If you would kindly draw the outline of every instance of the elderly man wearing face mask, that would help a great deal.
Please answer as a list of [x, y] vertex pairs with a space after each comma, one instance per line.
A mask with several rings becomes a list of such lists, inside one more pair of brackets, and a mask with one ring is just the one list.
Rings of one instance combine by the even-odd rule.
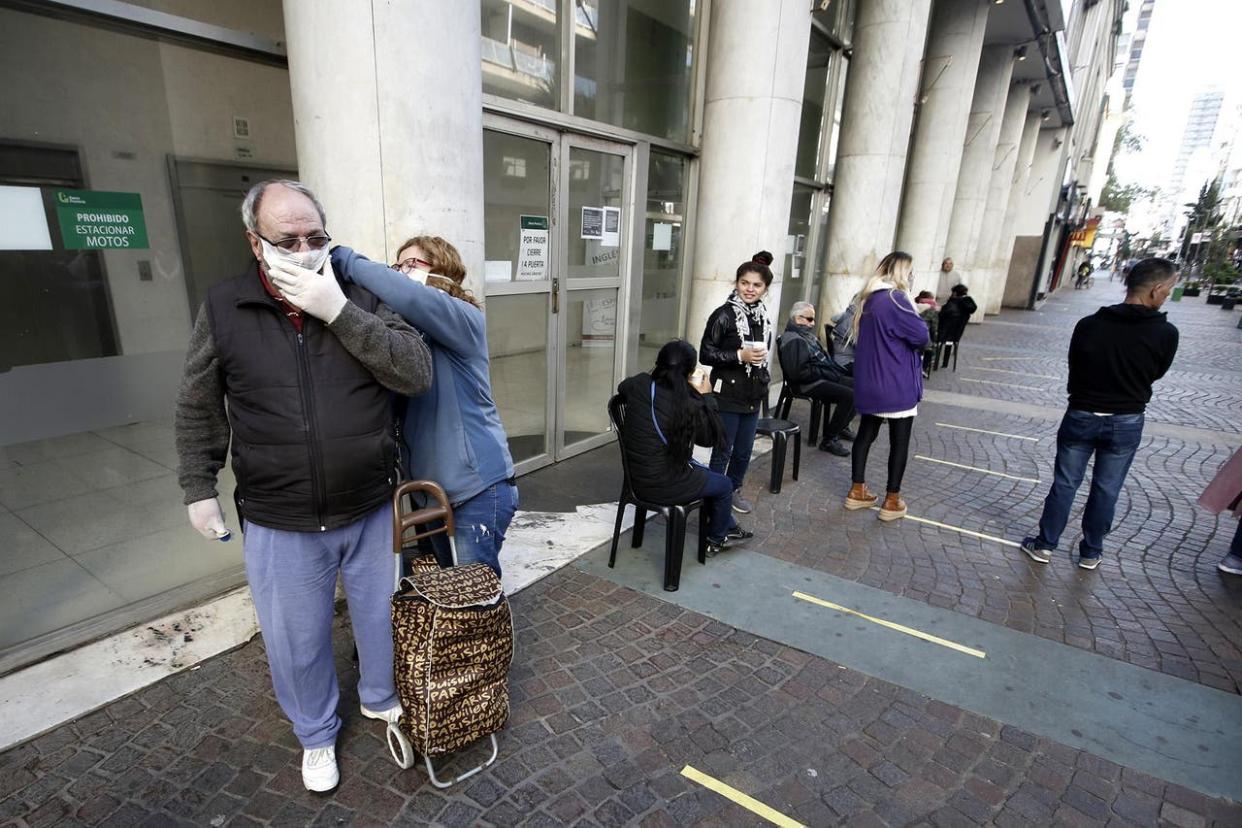
[[343, 577], [360, 664], [359, 696], [364, 717], [394, 722], [402, 713], [393, 682], [393, 647], [388, 603], [396, 579], [389, 502], [397, 461], [392, 396], [421, 394], [431, 385], [431, 357], [419, 333], [362, 287], [340, 284], [332, 270], [323, 208], [308, 188], [296, 181], [265, 181], [252, 188], [242, 204], [242, 217], [255, 261], [246, 273], [212, 286], [197, 316], [176, 408], [176, 442], [180, 462], [179, 477], [193, 527], [206, 537], [228, 540], [229, 534], [217, 497], [216, 478], [231, 443], [246, 571], [265, 644], [277, 698], [303, 748], [303, 782], [310, 791], [327, 791], [340, 782], [334, 747], [341, 724], [336, 711], [339, 695], [330, 639], [337, 572]]

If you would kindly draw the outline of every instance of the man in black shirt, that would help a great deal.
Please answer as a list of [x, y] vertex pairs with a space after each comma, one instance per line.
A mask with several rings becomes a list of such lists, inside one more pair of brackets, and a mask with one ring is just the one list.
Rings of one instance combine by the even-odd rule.
[[1024, 539], [1020, 548], [1034, 561], [1047, 564], [1067, 523], [1072, 502], [1091, 458], [1095, 457], [1090, 493], [1083, 514], [1079, 567], [1095, 570], [1101, 558], [1103, 540], [1111, 529], [1117, 498], [1142, 436], [1145, 407], [1151, 397], [1153, 383], [1165, 374], [1175, 357], [1179, 333], [1159, 309], [1168, 297], [1177, 278], [1174, 264], [1166, 259], [1150, 258], [1137, 263], [1126, 277], [1127, 295], [1124, 303], [1103, 308], [1077, 323], [1069, 347], [1068, 408], [1058, 431], [1054, 481], [1045, 503], [1037, 536]]

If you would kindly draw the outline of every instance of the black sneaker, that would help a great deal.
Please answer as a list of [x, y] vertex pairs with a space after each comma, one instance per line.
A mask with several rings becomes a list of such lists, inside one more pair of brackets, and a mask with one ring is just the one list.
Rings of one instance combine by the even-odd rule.
[[1030, 559], [1036, 562], [1046, 564], [1050, 562], [1051, 558], [1051, 550], [1041, 549], [1035, 546], [1035, 538], [1025, 538], [1021, 543], [1021, 549]]
[[856, 437], [855, 433], [847, 427], [843, 429], [838, 435], [838, 439], [846, 441], [854, 441]]
[[732, 497], [732, 507], [733, 511], [743, 514], [749, 514], [753, 508], [753, 504], [742, 496], [739, 490], [735, 490]]
[[706, 557], [715, 557], [721, 552], [728, 548], [728, 538], [718, 539], [714, 539], [709, 537], [706, 542]]
[[725, 538], [726, 542], [739, 541], [745, 541], [754, 537], [754, 533], [744, 529], [737, 525], [727, 531]]
[[843, 445], [839, 439], [831, 439], [820, 443], [818, 449], [840, 457], [851, 456], [851, 450]]

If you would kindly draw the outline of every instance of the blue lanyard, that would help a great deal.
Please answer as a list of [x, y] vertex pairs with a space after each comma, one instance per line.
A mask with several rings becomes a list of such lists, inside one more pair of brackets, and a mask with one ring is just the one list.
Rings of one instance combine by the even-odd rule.
[[[656, 384], [653, 379], [650, 390], [651, 412], [652, 422], [657, 435], [663, 444], [667, 446], [668, 442], [657, 421], [654, 404], [655, 402], [655, 396]], [[690, 465], [701, 468], [708, 468], [701, 463], [691, 457]]]
[[650, 389], [651, 411], [651, 416], [654, 428], [659, 438], [666, 447], [668, 442], [657, 421], [654, 404], [655, 398], [656, 382], [652, 380]]

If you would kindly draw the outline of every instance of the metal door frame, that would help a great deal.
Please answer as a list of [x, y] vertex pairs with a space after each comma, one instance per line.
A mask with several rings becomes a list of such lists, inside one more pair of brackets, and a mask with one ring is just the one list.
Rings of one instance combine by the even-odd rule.
[[546, 361], [547, 391], [545, 401], [544, 452], [515, 464], [516, 474], [522, 475], [609, 443], [614, 439], [611, 430], [566, 447], [564, 435], [566, 387], [564, 348], [568, 333], [564, 316], [558, 309], [567, 301], [570, 289], [566, 266], [568, 215], [568, 159], [573, 147], [622, 156], [625, 164], [619, 248], [619, 274], [616, 278], [576, 279], [573, 289], [617, 288], [618, 308], [612, 383], [618, 382], [626, 367], [628, 345], [631, 334], [630, 314], [625, 312], [632, 294], [634, 219], [637, 189], [636, 180], [635, 145], [627, 142], [597, 138], [484, 111], [484, 129], [534, 140], [548, 145], [550, 156], [549, 205], [549, 278], [541, 281], [497, 283], [484, 286], [484, 296], [546, 294], [548, 320]]

